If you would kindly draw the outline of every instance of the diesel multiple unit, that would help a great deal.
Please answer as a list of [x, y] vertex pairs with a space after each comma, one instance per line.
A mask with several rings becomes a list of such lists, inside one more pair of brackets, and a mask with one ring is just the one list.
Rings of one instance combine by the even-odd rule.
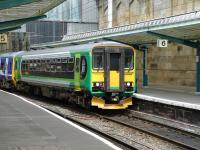
[[56, 48], [25, 52], [9, 53], [0, 55], [0, 85], [4, 88], [12, 88], [47, 97], [52, 97], [65, 100], [70, 103], [74, 103], [88, 107], [96, 107], [104, 109], [124, 109], [131, 105], [132, 105], [132, 96], [136, 89], [135, 50], [131, 47], [126, 45], [113, 42], [100, 42], [98, 43], [92, 43], [88, 44]]

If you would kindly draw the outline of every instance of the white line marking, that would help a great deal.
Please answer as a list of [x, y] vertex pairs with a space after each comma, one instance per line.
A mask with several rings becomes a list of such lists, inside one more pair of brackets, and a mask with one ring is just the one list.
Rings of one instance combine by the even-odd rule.
[[66, 54], [70, 54], [70, 52], [58, 52], [54, 53], [47, 53], [39, 54], [35, 54], [29, 55], [31, 54], [27, 55], [25, 55], [21, 58], [26, 58], [38, 56], [50, 56], [55, 55]]
[[9, 94], [18, 98], [36, 107], [41, 109], [46, 112], [63, 121], [68, 124], [69, 124], [74, 127], [90, 135], [104, 143], [115, 150], [122, 150], [122, 149], [118, 147], [109, 141], [92, 132], [78, 125], [67, 119], [63, 118], [60, 116], [40, 106], [34, 103], [29, 101], [22, 97], [15, 94], [11, 93], [1, 90], [0, 91], [1, 91], [5, 93]]

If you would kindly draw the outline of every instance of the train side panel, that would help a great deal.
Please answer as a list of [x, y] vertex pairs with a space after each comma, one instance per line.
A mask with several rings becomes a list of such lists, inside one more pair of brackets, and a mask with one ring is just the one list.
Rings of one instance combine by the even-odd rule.
[[7, 81], [12, 80], [12, 67], [13, 59], [10, 57], [2, 57], [1, 60], [1, 68], [0, 73], [1, 79], [7, 80], [9, 80]]

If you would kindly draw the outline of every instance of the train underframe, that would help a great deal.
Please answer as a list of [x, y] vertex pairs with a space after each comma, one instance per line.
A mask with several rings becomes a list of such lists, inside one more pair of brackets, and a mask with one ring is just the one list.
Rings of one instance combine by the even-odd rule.
[[[2, 88], [15, 90], [20, 91], [27, 93], [31, 95], [42, 97], [50, 98], [54, 99], [61, 100], [66, 104], [79, 105], [88, 109], [94, 108], [107, 109], [125, 109], [132, 105], [132, 97], [127, 97], [122, 99], [118, 101], [110, 101], [104, 99], [106, 99], [105, 97], [101, 97], [93, 96], [87, 91], [74, 91], [74, 89], [65, 88], [57, 87], [44, 86], [29, 84], [25, 82], [18, 82], [15, 88], [12, 82], [7, 82], [6, 85], [4, 80], [4, 82], [0, 81], [1, 87]], [[4, 86], [2, 86], [2, 83], [4, 83]]]

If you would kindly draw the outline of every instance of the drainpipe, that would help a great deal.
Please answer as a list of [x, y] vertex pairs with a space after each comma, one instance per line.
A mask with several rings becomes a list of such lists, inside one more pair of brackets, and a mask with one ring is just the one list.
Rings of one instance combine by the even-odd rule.
[[199, 95], [200, 92], [200, 42], [198, 42], [199, 45], [198, 45], [196, 53], [196, 91]]
[[113, 0], [108, 0], [108, 24], [107, 28], [112, 28], [113, 14], [112, 16], [113, 12]]
[[148, 85], [148, 79], [147, 66], [147, 54], [148, 48], [144, 48], [146, 49], [143, 49], [143, 87], [149, 86]]

